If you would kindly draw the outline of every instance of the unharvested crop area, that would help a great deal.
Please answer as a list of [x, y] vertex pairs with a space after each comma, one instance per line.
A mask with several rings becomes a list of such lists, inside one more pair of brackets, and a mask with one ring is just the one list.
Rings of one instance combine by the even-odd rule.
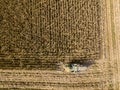
[[55, 65], [61, 61], [64, 62], [68, 62], [77, 58], [79, 60], [96, 60], [100, 58], [101, 50], [101, 39], [100, 20], [101, 20], [100, 15], [100, 5], [99, 1], [93, 0], [59, 0], [43, 0], [39, 1], [35, 0], [28, 0], [24, 1], [24, 0], [19, 1], [19, 2], [15, 0], [9, 1], [5, 0], [5, 1], [1, 0], [1, 21], [0, 25], [1, 27], [0, 34], [1, 32], [0, 41], [1, 50], [0, 55], [1, 56], [0, 63], [0, 68], [7, 69], [41, 69], [46, 69], [48, 66], [48, 69], [54, 69], [58, 66]]

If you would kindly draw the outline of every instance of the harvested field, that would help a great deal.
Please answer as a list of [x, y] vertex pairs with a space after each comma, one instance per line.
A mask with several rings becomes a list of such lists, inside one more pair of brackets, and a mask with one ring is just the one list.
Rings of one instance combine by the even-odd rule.
[[[103, 90], [119, 90], [120, 84], [119, 69], [120, 71], [119, 54], [119, 35], [118, 31], [119, 27], [118, 23], [120, 23], [119, 16], [119, 5], [120, 1], [118, 0], [115, 1], [111, 0], [0, 0], [0, 89], [2, 90], [6, 89], [11, 90], [23, 90], [21, 89], [30, 90], [34, 89], [43, 90]], [[59, 67], [62, 65], [61, 62], [64, 64], [69, 64], [76, 63], [87, 67], [87, 70], [78, 72], [76, 73], [63, 70]]]

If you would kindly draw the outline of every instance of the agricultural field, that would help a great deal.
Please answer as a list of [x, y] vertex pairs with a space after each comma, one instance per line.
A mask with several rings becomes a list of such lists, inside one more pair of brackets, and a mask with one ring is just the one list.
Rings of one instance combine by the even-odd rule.
[[115, 2], [112, 0], [0, 0], [0, 88], [13, 90], [24, 89], [30, 90], [35, 89], [42, 90], [89, 90], [119, 90], [120, 85], [119, 70], [119, 35], [118, 31], [119, 27], [118, 22], [119, 22], [118, 18], [119, 14], [118, 13], [119, 9], [118, 9], [120, 1], [118, 0]]
[[[1, 61], [0, 65], [2, 69], [12, 68], [20, 69], [18, 68], [30, 69], [34, 68], [33, 69], [43, 68], [46, 66], [50, 66], [46, 64], [48, 64], [61, 62], [68, 62], [75, 59], [84, 60], [95, 60], [99, 59], [101, 55], [102, 41], [102, 31], [100, 27], [101, 19], [100, 5], [99, 1], [94, 0], [84, 1], [80, 0], [70, 1], [57, 1], [53, 0], [47, 1], [38, 1], [34, 0], [30, 2], [30, 0], [24, 1], [25, 2], [21, 1], [18, 3], [18, 1], [14, 0], [13, 1], [5, 2], [6, 1], [0, 2], [6, 5], [4, 6], [6, 7], [0, 7], [2, 8], [1, 13], [4, 14], [0, 17], [4, 19], [1, 22], [1, 54]], [[7, 8], [6, 6], [7, 4], [8, 6]], [[53, 68], [54, 70], [54, 67], [49, 67]]]

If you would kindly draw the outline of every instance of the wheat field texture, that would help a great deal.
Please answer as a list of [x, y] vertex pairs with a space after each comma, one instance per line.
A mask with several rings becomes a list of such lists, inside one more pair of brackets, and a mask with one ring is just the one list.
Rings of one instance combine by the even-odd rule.
[[[120, 90], [120, 65], [119, 58], [120, 51], [119, 47], [120, 41], [119, 42], [120, 34], [119, 36], [120, 22], [120, 16], [119, 18], [120, 10], [120, 0], [0, 0], [0, 90]], [[75, 65], [80, 65], [80, 68], [76, 70]]]

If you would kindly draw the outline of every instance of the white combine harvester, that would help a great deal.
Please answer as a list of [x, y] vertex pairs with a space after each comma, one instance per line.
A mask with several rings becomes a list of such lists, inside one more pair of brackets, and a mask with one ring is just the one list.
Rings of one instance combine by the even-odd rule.
[[83, 66], [79, 64], [72, 64], [72, 66], [70, 70], [72, 71], [70, 72], [77, 72], [84, 71], [88, 68], [85, 66]]
[[78, 72], [85, 71], [88, 67], [84, 65], [76, 64], [78, 63], [74, 64], [76, 63], [70, 65], [66, 64], [60, 63], [61, 70], [65, 72], [72, 72], [77, 73]]

